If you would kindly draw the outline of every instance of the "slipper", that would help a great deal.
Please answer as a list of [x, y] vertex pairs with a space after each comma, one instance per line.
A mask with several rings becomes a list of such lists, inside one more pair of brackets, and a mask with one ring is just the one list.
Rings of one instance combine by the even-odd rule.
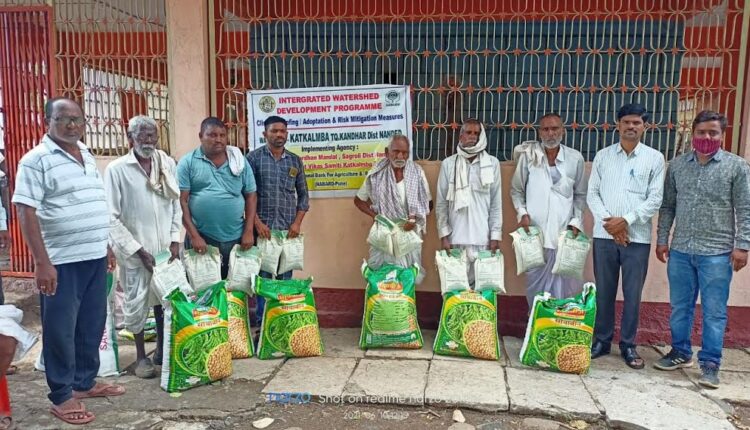
[[[86, 410], [85, 405], [78, 401], [78, 407], [74, 406], [70, 408], [62, 408], [57, 405], [50, 406], [50, 413], [54, 416], [68, 424], [79, 425], [87, 424], [91, 422], [95, 419], [94, 415]], [[78, 418], [77, 415], [83, 415], [83, 418]]]
[[126, 391], [124, 386], [112, 384], [96, 383], [94, 387], [88, 391], [82, 392], [73, 390], [73, 397], [77, 399], [93, 398], [98, 397], [111, 397], [123, 395]]
[[10, 416], [3, 416], [5, 417], [0, 417], [0, 430], [13, 430], [17, 428], [15, 424]]

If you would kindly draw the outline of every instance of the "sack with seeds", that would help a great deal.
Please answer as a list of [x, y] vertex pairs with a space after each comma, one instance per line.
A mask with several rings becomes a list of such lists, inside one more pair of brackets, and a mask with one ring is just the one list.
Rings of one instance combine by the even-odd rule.
[[322, 355], [323, 350], [313, 292], [311, 286], [312, 278], [304, 280], [274, 280], [256, 277], [256, 294], [266, 299], [257, 354], [259, 359], [268, 359], [284, 357], [305, 357]]
[[254, 354], [250, 328], [247, 298], [247, 294], [242, 291], [227, 291], [228, 315], [228, 332], [232, 359], [249, 358]]
[[433, 348], [435, 353], [441, 355], [472, 357], [496, 361], [499, 357], [499, 343], [497, 331], [497, 322], [496, 291], [489, 289], [474, 291], [466, 288], [460, 291], [449, 291], [444, 296], [438, 332], [436, 336]]
[[596, 286], [592, 283], [585, 283], [582, 293], [572, 298], [562, 299], [554, 299], [547, 293], [537, 295], [534, 300], [520, 357], [521, 362], [525, 365], [569, 373], [583, 374], [588, 371], [590, 363], [590, 355], [596, 312]]
[[435, 258], [440, 280], [441, 293], [445, 294], [450, 291], [460, 291], [468, 288], [469, 284], [467, 272], [467, 262], [464, 250], [460, 249], [451, 249], [450, 251], [442, 250], [436, 251], [436, 256]]
[[161, 377], [161, 388], [168, 392], [182, 391], [228, 377], [232, 372], [232, 355], [229, 341], [228, 324], [227, 295], [224, 281], [220, 281], [201, 293], [195, 302], [190, 302], [181, 291], [175, 290], [168, 296], [168, 300], [165, 304], [164, 325], [165, 338], [163, 350], [164, 358]]
[[193, 289], [197, 293], [205, 290], [221, 281], [221, 255], [218, 248], [208, 245], [205, 253], [201, 254], [192, 249], [186, 251], [184, 258], [185, 266], [187, 270], [188, 278]]
[[252, 285], [254, 277], [259, 274], [261, 263], [261, 250], [257, 247], [252, 247], [243, 251], [239, 245], [235, 245], [230, 252], [229, 261], [229, 269], [227, 279], [227, 289], [230, 291], [242, 291], [252, 295]]
[[260, 249], [262, 258], [260, 271], [269, 272], [272, 276], [276, 276], [279, 272], [278, 271], [279, 260], [283, 251], [282, 243], [283, 237], [283, 232], [276, 230], [272, 230], [270, 239], [262, 238], [258, 238], [258, 248]]
[[172, 254], [168, 251], [159, 252], [154, 258], [156, 263], [154, 267], [151, 286], [156, 296], [163, 301], [173, 290], [180, 290], [188, 297], [193, 294], [193, 290], [188, 281], [185, 268], [181, 261], [178, 258], [169, 263]]
[[504, 258], [501, 252], [497, 250], [494, 254], [488, 250], [481, 250], [478, 254], [474, 262], [475, 284], [475, 290], [482, 290], [490, 289], [500, 293], [505, 293], [504, 280]]
[[392, 232], [397, 228], [396, 224], [386, 217], [382, 215], [376, 215], [375, 219], [368, 236], [367, 241], [372, 247], [389, 255], [393, 255], [393, 251]]
[[529, 226], [529, 234], [522, 228], [510, 233], [513, 240], [513, 246], [515, 254], [517, 267], [517, 275], [524, 273], [531, 269], [545, 266], [542, 232], [536, 226]]
[[292, 239], [287, 238], [288, 231], [282, 231], [283, 239], [281, 243], [282, 251], [279, 260], [279, 266], [278, 273], [282, 274], [294, 270], [303, 270], [304, 256], [304, 246], [303, 235], [300, 235]]
[[362, 273], [367, 282], [364, 311], [360, 341], [361, 349], [386, 347], [395, 348], [420, 349], [423, 345], [423, 338], [418, 324], [415, 295], [415, 281], [420, 269], [416, 265], [406, 268], [388, 264], [374, 270], [364, 262], [362, 266]]
[[559, 236], [557, 252], [555, 262], [551, 273], [583, 280], [583, 272], [591, 245], [590, 239], [581, 231], [576, 237], [573, 237], [573, 232], [569, 230], [564, 230]]

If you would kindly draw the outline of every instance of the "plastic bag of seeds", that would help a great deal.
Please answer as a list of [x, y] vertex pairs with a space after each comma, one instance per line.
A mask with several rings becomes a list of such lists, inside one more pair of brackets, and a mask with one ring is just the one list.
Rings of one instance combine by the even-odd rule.
[[165, 304], [164, 328], [165, 336], [163, 353], [164, 357], [161, 378], [161, 387], [168, 392], [182, 391], [228, 377], [232, 372], [232, 355], [229, 341], [227, 295], [224, 280], [203, 291], [195, 302], [190, 302], [180, 290], [173, 290]]

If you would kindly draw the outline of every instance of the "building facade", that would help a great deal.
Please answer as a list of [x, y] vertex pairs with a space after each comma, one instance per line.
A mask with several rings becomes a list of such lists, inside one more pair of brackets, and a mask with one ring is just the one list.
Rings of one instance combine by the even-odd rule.
[[[688, 149], [690, 121], [702, 109], [722, 110], [730, 119], [725, 149], [746, 156], [750, 99], [747, 94], [750, 3], [740, 0], [661, 1], [587, 0], [508, 2], [487, 1], [293, 0], [0, 0], [2, 130], [12, 179], [18, 159], [37, 142], [43, 132], [42, 107], [47, 97], [64, 94], [80, 101], [88, 120], [85, 138], [104, 168], [110, 159], [127, 152], [126, 119], [136, 114], [148, 114], [159, 122], [162, 148], [178, 158], [197, 146], [200, 120], [214, 114], [229, 123], [231, 143], [247, 150], [246, 90], [378, 84], [411, 85], [413, 106], [414, 158], [421, 162], [434, 189], [441, 160], [453, 152], [462, 120], [473, 116], [487, 126], [490, 152], [503, 161], [504, 209], [503, 251], [506, 257], [507, 295], [500, 298], [499, 319], [502, 334], [522, 335], [526, 322], [525, 281], [516, 275], [509, 234], [517, 226], [508, 190], [514, 165], [510, 160], [513, 146], [535, 137], [534, 125], [543, 114], [557, 111], [565, 120], [567, 142], [592, 160], [597, 150], [617, 141], [614, 116], [619, 105], [633, 100], [644, 104], [654, 117], [644, 140], [670, 159]], [[330, 326], [358, 326], [365, 297], [359, 267], [367, 252], [368, 220], [346, 199], [313, 199], [303, 227], [307, 245], [305, 275], [314, 275], [321, 323]], [[644, 294], [640, 341], [667, 340], [669, 307], [666, 267], [653, 258]], [[418, 310], [424, 326], [436, 326], [441, 304], [437, 274], [431, 257], [438, 245], [434, 216], [429, 219], [424, 252], [427, 277], [419, 289]], [[750, 321], [750, 271], [736, 275], [731, 295], [727, 344], [750, 345], [750, 332], [743, 329]], [[15, 222], [11, 222], [14, 238], [10, 275], [25, 275], [34, 269]], [[586, 278], [594, 279], [589, 266]]]

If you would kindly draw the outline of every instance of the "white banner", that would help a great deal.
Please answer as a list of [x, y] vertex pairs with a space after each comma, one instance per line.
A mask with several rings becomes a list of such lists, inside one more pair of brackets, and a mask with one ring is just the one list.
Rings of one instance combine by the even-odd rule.
[[289, 133], [286, 148], [301, 157], [304, 163], [308, 188], [312, 197], [350, 197], [355, 195], [373, 164], [384, 156], [384, 150], [391, 136], [395, 134], [405, 134], [411, 142], [412, 135], [411, 120], [411, 100], [408, 86], [376, 85], [368, 86], [248, 91], [248, 124], [250, 148], [256, 149], [266, 144], [263, 134], [265, 119], [274, 114], [287, 120]]

